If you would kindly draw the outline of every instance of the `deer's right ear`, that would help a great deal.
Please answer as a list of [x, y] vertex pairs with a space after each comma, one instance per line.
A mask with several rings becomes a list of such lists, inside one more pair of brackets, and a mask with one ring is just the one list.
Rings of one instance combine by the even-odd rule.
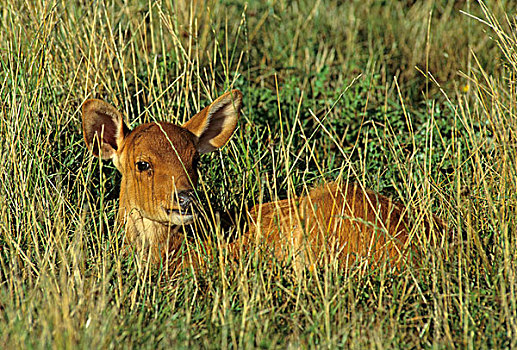
[[118, 149], [122, 146], [125, 136], [128, 134], [129, 130], [123, 121], [122, 116], [115, 107], [101, 100], [95, 99], [89, 99], [82, 104], [82, 122], [84, 138], [88, 148], [97, 157], [102, 157], [102, 159], [112, 159], [115, 155]]

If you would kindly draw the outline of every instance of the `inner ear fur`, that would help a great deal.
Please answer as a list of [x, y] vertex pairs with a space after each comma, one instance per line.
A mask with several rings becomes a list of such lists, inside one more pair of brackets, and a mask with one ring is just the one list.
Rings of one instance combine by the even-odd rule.
[[121, 146], [125, 135], [130, 131], [123, 121], [122, 116], [115, 107], [104, 101], [96, 99], [89, 99], [82, 104], [82, 122], [84, 138], [87, 146], [94, 155], [103, 159], [109, 159], [113, 158], [117, 151]]
[[198, 137], [197, 149], [199, 153], [205, 153], [213, 151], [225, 145], [235, 130], [239, 116], [242, 103], [242, 93], [236, 89], [225, 93], [208, 106], [198, 113], [182, 126]]

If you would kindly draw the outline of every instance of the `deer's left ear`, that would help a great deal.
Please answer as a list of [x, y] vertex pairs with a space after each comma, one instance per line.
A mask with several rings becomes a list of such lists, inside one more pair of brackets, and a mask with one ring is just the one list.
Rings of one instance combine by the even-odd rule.
[[197, 149], [199, 153], [207, 153], [215, 150], [225, 145], [235, 130], [239, 116], [242, 103], [242, 93], [236, 89], [221, 96], [208, 106], [194, 116], [182, 126], [194, 134], [198, 138]]

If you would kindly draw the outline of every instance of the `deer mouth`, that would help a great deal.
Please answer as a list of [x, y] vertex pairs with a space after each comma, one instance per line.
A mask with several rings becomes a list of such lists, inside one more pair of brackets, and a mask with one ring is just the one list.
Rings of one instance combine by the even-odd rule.
[[162, 207], [166, 214], [170, 222], [181, 225], [188, 224], [192, 223], [196, 214], [192, 206], [188, 207], [190, 208], [182, 209], [174, 209]]
[[170, 209], [164, 208], [165, 212], [169, 217], [172, 213], [173, 214], [184, 216], [192, 216], [194, 215], [194, 211], [191, 209], [190, 208], [186, 210], [176, 209]]

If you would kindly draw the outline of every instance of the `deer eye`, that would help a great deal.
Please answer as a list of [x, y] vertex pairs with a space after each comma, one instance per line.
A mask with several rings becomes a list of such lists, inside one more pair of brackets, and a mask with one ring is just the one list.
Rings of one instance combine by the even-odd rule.
[[144, 161], [139, 161], [135, 163], [138, 171], [142, 172], [150, 169], [150, 167], [151, 167], [149, 163]]

